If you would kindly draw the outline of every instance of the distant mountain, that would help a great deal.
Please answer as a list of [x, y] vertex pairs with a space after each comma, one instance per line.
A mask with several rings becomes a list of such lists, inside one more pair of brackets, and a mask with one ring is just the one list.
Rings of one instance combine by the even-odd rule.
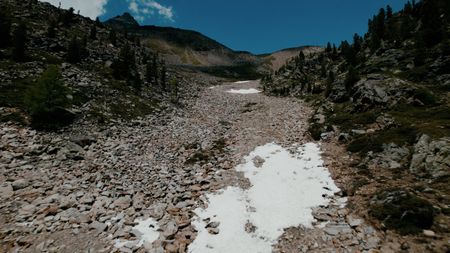
[[169, 27], [161, 27], [150, 25], [144, 26], [140, 26], [136, 20], [128, 13], [124, 13], [123, 15], [115, 17], [105, 22], [105, 24], [115, 29], [131, 35], [139, 37], [143, 44], [157, 51], [162, 54], [169, 64], [176, 65], [203, 67], [231, 66], [253, 64], [260, 62], [258, 57], [246, 52], [235, 51], [216, 41], [200, 33], [195, 31]]
[[312, 46], [300, 46], [302, 47], [297, 47], [284, 49], [274, 52], [270, 54], [266, 54], [260, 55], [265, 61], [264, 60], [266, 67], [267, 67], [271, 70], [276, 71], [278, 70], [290, 60], [297, 56], [302, 52], [306, 55], [311, 55], [309, 54], [315, 53], [322, 52], [323, 48], [322, 47]]

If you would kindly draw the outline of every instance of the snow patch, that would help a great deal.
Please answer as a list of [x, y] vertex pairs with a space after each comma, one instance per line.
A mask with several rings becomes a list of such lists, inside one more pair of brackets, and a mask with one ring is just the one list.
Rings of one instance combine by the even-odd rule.
[[250, 89], [237, 89], [239, 90], [232, 89], [227, 91], [228, 93], [239, 94], [253, 94], [260, 93], [262, 92], [258, 90], [253, 88], [248, 88]]
[[139, 238], [132, 241], [119, 239], [115, 240], [115, 247], [119, 249], [123, 247], [132, 248], [135, 246], [140, 247], [145, 243], [152, 243], [159, 238], [159, 233], [158, 231], [159, 227], [157, 221], [151, 218], [144, 220], [135, 220], [138, 224], [132, 228], [133, 233]]
[[[323, 167], [319, 146], [311, 142], [300, 147], [295, 154], [274, 143], [269, 143], [256, 149], [245, 158], [245, 163], [235, 169], [242, 172], [250, 181], [252, 186], [246, 190], [235, 187], [229, 187], [216, 194], [207, 194], [208, 207], [204, 209], [199, 208], [194, 211], [198, 217], [192, 221], [199, 233], [196, 239], [189, 247], [189, 252], [193, 253], [214, 252], [234, 252], [259, 253], [272, 252], [272, 246], [283, 233], [284, 228], [293, 227], [301, 225], [312, 228], [312, 224], [315, 220], [312, 214], [312, 208], [330, 203], [330, 199], [339, 189], [333, 181], [327, 168]], [[205, 219], [220, 222], [218, 235], [209, 234], [206, 227]], [[258, 169], [254, 164], [253, 159], [258, 156], [265, 160]]]
[[235, 82], [235, 84], [242, 84], [249, 83], [252, 81], [239, 81]]

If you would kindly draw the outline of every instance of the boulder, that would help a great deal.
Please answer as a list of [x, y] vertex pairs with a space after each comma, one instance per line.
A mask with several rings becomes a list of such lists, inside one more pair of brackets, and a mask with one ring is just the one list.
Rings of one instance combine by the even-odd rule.
[[411, 160], [410, 167], [410, 171], [417, 176], [422, 177], [431, 178], [432, 180], [436, 180], [450, 177], [450, 138], [446, 137], [438, 140], [433, 140], [427, 135], [422, 135], [414, 147], [414, 152]]

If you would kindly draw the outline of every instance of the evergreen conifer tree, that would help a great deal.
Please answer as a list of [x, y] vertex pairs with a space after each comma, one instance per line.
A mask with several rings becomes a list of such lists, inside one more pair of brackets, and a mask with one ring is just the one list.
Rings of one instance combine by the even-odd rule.
[[14, 30], [13, 37], [13, 59], [17, 61], [21, 61], [25, 60], [26, 48], [26, 43], [27, 29], [24, 23], [20, 23], [18, 27]]

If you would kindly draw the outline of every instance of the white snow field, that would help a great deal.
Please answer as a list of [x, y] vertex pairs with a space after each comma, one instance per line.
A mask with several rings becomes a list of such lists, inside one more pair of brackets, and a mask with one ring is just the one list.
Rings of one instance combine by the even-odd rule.
[[[272, 252], [272, 246], [283, 233], [284, 228], [299, 226], [311, 227], [314, 220], [311, 209], [320, 205], [327, 205], [330, 201], [330, 197], [339, 192], [339, 188], [334, 183], [327, 168], [323, 167], [319, 145], [311, 143], [301, 146], [295, 155], [273, 142], [257, 148], [246, 157], [244, 164], [237, 166], [237, 170], [243, 172], [250, 181], [252, 186], [246, 190], [236, 187], [229, 187], [215, 194], [207, 194], [208, 205], [206, 209], [199, 208], [195, 210], [197, 217], [193, 220], [193, 224], [198, 231], [197, 239], [189, 246], [189, 253], [226, 253], [230, 252], [253, 253], [267, 253]], [[218, 235], [210, 234], [206, 227], [209, 222], [220, 222]]]
[[250, 89], [232, 89], [227, 91], [228, 93], [239, 94], [255, 94], [260, 93], [262, 92], [258, 90], [253, 88], [248, 88]]

